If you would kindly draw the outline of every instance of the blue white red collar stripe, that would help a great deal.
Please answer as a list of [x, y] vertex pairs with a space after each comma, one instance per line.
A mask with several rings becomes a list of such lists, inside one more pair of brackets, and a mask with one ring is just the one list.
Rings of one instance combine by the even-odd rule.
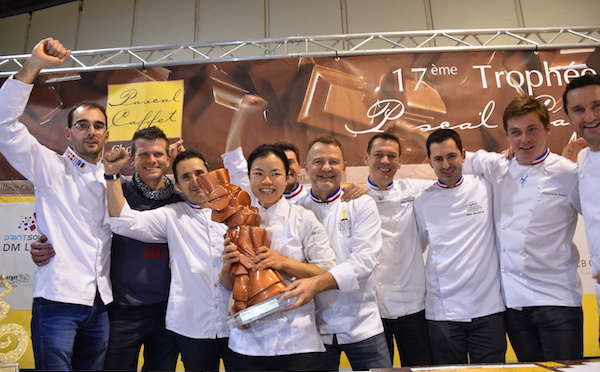
[[449, 186], [438, 179], [437, 182], [438, 186], [442, 188], [453, 188], [458, 187], [462, 184], [464, 180], [463, 175], [461, 175], [459, 179], [457, 181], [454, 186]]
[[545, 152], [539, 157], [532, 162], [531, 165], [535, 165], [540, 163], [544, 161], [549, 155], [550, 153], [550, 149], [547, 147]]
[[64, 154], [73, 164], [81, 169], [85, 169], [88, 163], [77, 155], [70, 147], [68, 147], [65, 152]]
[[314, 195], [311, 190], [310, 196], [313, 201], [317, 203], [329, 203], [334, 201], [338, 199], [341, 195], [342, 191], [341, 187], [339, 187], [336, 192], [335, 192], [327, 197], [324, 201]]
[[[367, 181], [367, 187], [371, 189], [376, 191], [380, 191], [378, 186], [375, 184], [368, 178]], [[393, 181], [387, 185], [385, 190], [389, 190], [392, 189], [393, 185]]]
[[284, 194], [283, 194], [286, 199], [291, 199], [295, 197], [301, 193], [303, 189], [303, 185], [301, 183], [297, 182], [295, 187], [294, 188], [294, 189], [289, 192], [284, 192]]
[[204, 209], [201, 206], [192, 202], [188, 201], [189, 205], [194, 209], [201, 210], [199, 209]]

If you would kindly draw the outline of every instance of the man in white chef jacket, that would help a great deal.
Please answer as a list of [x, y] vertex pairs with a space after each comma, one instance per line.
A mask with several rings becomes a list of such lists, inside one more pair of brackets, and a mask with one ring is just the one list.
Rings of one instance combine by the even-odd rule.
[[425, 270], [422, 247], [419, 238], [413, 207], [415, 197], [434, 182], [429, 180], [411, 179], [393, 179], [401, 165], [401, 146], [399, 138], [389, 133], [378, 133], [369, 140], [365, 157], [365, 161], [369, 168], [367, 183], [369, 194], [377, 204], [382, 223], [382, 237], [383, 245], [378, 255], [378, 263], [374, 270], [376, 279], [377, 300], [383, 323], [390, 355], [393, 361], [395, 339], [400, 355], [400, 362], [403, 367], [428, 365], [432, 363], [425, 313]]
[[583, 137], [587, 141], [588, 147], [579, 153], [578, 160], [579, 189], [580, 193], [582, 214], [584, 219], [588, 248], [591, 258], [598, 303], [600, 309], [600, 199], [597, 191], [600, 184], [600, 77], [596, 75], [585, 75], [571, 81], [567, 86], [563, 95], [563, 106], [570, 120], [572, 128], [579, 137]]
[[106, 305], [114, 300], [109, 279], [111, 230], [104, 220], [106, 211], [104, 166], [99, 162], [104, 145], [108, 139], [107, 120], [104, 108], [95, 102], [85, 101], [75, 106], [69, 113], [65, 135], [69, 146], [62, 156], [40, 144], [19, 120], [24, 111], [35, 80], [42, 69], [62, 65], [71, 53], [57, 40], [49, 38], [41, 41], [35, 46], [30, 56], [19, 71], [5, 82], [0, 90], [0, 150], [12, 166], [35, 185], [36, 215], [39, 231], [47, 236], [49, 243], [53, 244], [56, 254], [49, 264], [35, 269], [31, 329], [36, 370], [102, 370], [110, 331]]
[[381, 222], [375, 203], [369, 196], [365, 195], [347, 202], [341, 200], [341, 179], [346, 165], [341, 145], [334, 137], [320, 136], [310, 143], [306, 161], [306, 168], [311, 181], [311, 193], [298, 200], [298, 204], [314, 212], [321, 223], [325, 226], [336, 255], [336, 266], [328, 272], [311, 278], [297, 280], [288, 287], [289, 291], [284, 298], [297, 296], [296, 304], [288, 308], [297, 307], [307, 302], [316, 294], [317, 316], [317, 325], [326, 348], [323, 368], [329, 370], [338, 370], [341, 351], [345, 352], [354, 370], [391, 367], [391, 362], [376, 301], [375, 280], [373, 272], [382, 243], [380, 230]]
[[531, 97], [520, 96], [514, 99], [506, 108], [503, 115], [503, 124], [514, 159], [507, 159], [503, 154], [491, 153], [480, 150], [475, 153], [468, 153], [465, 162], [465, 173], [482, 174], [492, 185], [494, 193], [494, 219], [500, 259], [503, 297], [507, 308], [506, 317], [507, 332], [519, 362], [531, 362], [553, 360], [575, 360], [583, 358], [583, 333], [582, 288], [577, 272], [579, 253], [572, 241], [580, 208], [576, 166], [570, 161], [549, 151], [547, 139], [550, 132], [549, 115], [545, 104]]
[[429, 160], [438, 180], [415, 198], [414, 207], [420, 238], [423, 244], [429, 243], [426, 267], [426, 284], [425, 313], [434, 364], [501, 363], [505, 362], [506, 344], [504, 314], [505, 309], [500, 291], [499, 265], [494, 233], [491, 185], [478, 175], [463, 175], [462, 166], [465, 154], [460, 137], [456, 131], [449, 129], [440, 129], [431, 133], [426, 142]]

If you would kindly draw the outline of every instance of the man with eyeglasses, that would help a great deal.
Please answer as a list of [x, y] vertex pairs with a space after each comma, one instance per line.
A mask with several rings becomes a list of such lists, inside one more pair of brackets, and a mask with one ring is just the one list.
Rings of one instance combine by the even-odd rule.
[[68, 59], [70, 52], [59, 41], [49, 38], [38, 43], [21, 69], [4, 83], [0, 91], [0, 150], [12, 166], [35, 185], [36, 216], [39, 229], [54, 247], [56, 255], [47, 265], [38, 267], [35, 271], [31, 330], [36, 368], [43, 370], [99, 370], [103, 368], [109, 333], [107, 306], [113, 299], [109, 276], [109, 253], [111, 238], [110, 228], [104, 221], [106, 211], [104, 167], [99, 161], [102, 150], [108, 139], [104, 107], [90, 101], [79, 103], [69, 113], [65, 135], [69, 146], [62, 156], [39, 143], [19, 120], [25, 108], [35, 80], [41, 69], [60, 65]]

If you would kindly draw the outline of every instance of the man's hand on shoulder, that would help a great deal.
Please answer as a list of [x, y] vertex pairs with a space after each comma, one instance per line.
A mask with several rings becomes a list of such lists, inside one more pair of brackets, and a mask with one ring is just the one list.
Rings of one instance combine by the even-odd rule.
[[515, 153], [511, 147], [509, 147], [500, 153], [504, 155], [506, 159], [511, 160], [515, 157]]
[[580, 151], [587, 147], [588, 145], [585, 139], [581, 137], [576, 139], [569, 142], [563, 149], [561, 155], [575, 163], [577, 162], [577, 158]]
[[341, 199], [342, 201], [347, 202], [368, 194], [368, 188], [363, 184], [356, 183], [352, 183], [342, 188], [343, 192]]
[[32, 84], [41, 70], [48, 67], [58, 66], [65, 62], [69, 58], [71, 51], [66, 49], [59, 41], [51, 38], [47, 38], [39, 42], [34, 48], [30, 56], [20, 70], [15, 74], [14, 78], [28, 84]]

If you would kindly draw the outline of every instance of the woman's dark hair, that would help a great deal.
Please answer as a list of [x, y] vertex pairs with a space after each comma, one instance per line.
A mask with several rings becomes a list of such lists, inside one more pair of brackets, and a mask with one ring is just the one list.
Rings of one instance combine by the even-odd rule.
[[276, 146], [268, 144], [263, 144], [255, 149], [248, 157], [247, 162], [248, 160], [248, 172], [249, 174], [253, 163], [256, 159], [262, 158], [268, 156], [269, 154], [273, 154], [279, 158], [280, 158], [284, 165], [286, 174], [287, 176], [289, 173], [289, 164], [288, 159], [284, 151], [280, 148]]

